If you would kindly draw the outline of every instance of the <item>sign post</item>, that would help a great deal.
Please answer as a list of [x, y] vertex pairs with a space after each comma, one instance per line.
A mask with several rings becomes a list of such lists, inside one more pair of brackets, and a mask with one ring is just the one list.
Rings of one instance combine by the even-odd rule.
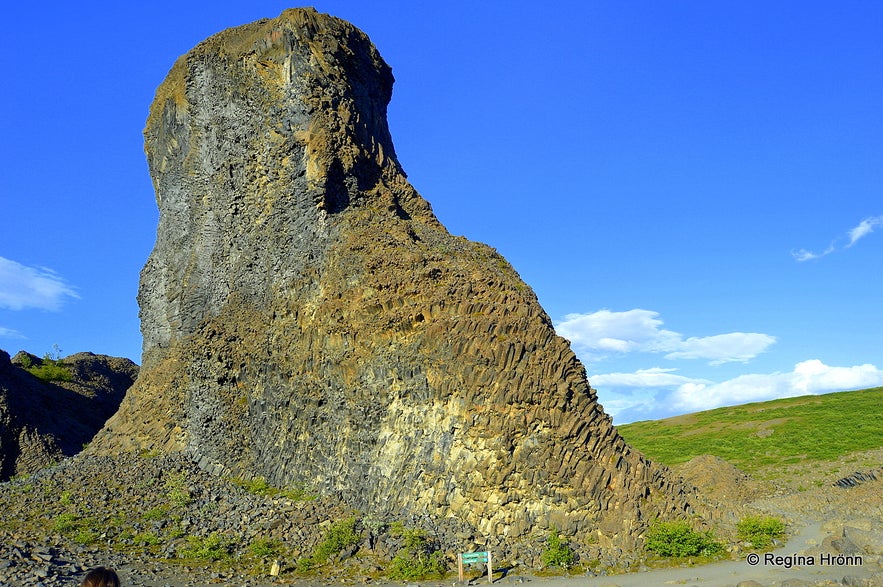
[[483, 552], [459, 553], [458, 556], [458, 563], [459, 581], [463, 582], [465, 580], [464, 569], [464, 565], [469, 564], [475, 564], [486, 563], [488, 571], [488, 583], [492, 583], [492, 559], [490, 551], [481, 551]]

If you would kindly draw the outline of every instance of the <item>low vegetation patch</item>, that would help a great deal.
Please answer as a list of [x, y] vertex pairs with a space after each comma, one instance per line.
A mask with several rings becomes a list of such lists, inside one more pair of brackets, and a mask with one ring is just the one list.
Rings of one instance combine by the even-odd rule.
[[343, 552], [346, 548], [357, 545], [361, 540], [361, 533], [357, 528], [357, 521], [355, 517], [351, 517], [332, 524], [311, 556], [302, 558], [297, 563], [297, 567], [300, 572], [307, 572], [327, 562], [329, 558]]
[[357, 544], [361, 541], [361, 533], [356, 529], [357, 521], [355, 517], [351, 517], [332, 524], [322, 541], [317, 547], [313, 557], [317, 562], [322, 563], [326, 561], [332, 556], [336, 555], [348, 548]]
[[402, 529], [401, 534], [404, 544], [390, 563], [388, 570], [388, 577], [395, 580], [417, 580], [431, 578], [443, 578], [447, 571], [442, 553], [438, 550], [433, 542], [429, 540], [424, 531], [420, 529]]
[[53, 345], [53, 352], [47, 352], [37, 364], [32, 361], [31, 356], [23, 353], [21, 361], [21, 366], [30, 373], [40, 379], [46, 382], [61, 381], [72, 381], [73, 375], [68, 366], [65, 365], [61, 357], [61, 350], [57, 345]]
[[192, 499], [186, 477], [185, 473], [171, 473], [166, 477], [165, 484], [169, 504], [175, 508], [184, 508], [189, 505]]
[[257, 495], [269, 496], [277, 494], [279, 490], [269, 484], [264, 477], [257, 477], [249, 480], [238, 478], [231, 478], [230, 481], [246, 490], [250, 493]]
[[50, 359], [47, 354], [40, 365], [35, 365], [25, 368], [28, 372], [45, 382], [64, 381], [71, 381], [73, 377], [72, 373], [68, 367], [64, 365], [62, 361]]
[[77, 528], [80, 521], [78, 516], [72, 513], [67, 512], [57, 515], [53, 521], [53, 530], [60, 533], [65, 534], [69, 533]]
[[168, 515], [168, 508], [161, 506], [159, 507], [152, 508], [142, 514], [142, 518], [146, 521], [156, 521], [166, 519]]
[[238, 478], [229, 478], [231, 482], [241, 487], [250, 493], [263, 496], [275, 496], [280, 495], [294, 501], [307, 501], [317, 498], [313, 494], [304, 487], [299, 485], [286, 488], [279, 488], [272, 485], [263, 477], [257, 477], [249, 480]]
[[258, 538], [249, 543], [249, 551], [253, 557], [264, 559], [278, 556], [281, 550], [281, 545], [280, 541]]
[[205, 561], [216, 561], [229, 559], [236, 543], [231, 537], [215, 532], [206, 537], [190, 536], [186, 537], [186, 544], [180, 547], [177, 552], [178, 558]]
[[541, 556], [541, 562], [545, 568], [554, 567], [567, 570], [575, 561], [575, 555], [567, 543], [561, 539], [560, 535], [557, 529], [553, 529], [549, 534], [546, 541], [547, 545]]
[[147, 531], [143, 532], [140, 532], [131, 538], [134, 545], [139, 546], [155, 546], [160, 544], [160, 538], [152, 532]]
[[78, 530], [73, 537], [73, 541], [81, 545], [91, 545], [98, 541], [99, 535], [96, 530], [88, 527], [85, 527]]
[[750, 543], [752, 548], [759, 549], [765, 549], [773, 546], [773, 541], [783, 536], [785, 531], [785, 524], [781, 519], [770, 516], [747, 516], [741, 520], [737, 525], [737, 536], [739, 540]]
[[673, 521], [667, 522], [657, 521], [649, 528], [645, 541], [645, 548], [649, 551], [663, 557], [681, 557], [714, 556], [724, 552], [724, 546], [715, 540], [711, 532], [699, 532], [695, 530], [685, 521]]

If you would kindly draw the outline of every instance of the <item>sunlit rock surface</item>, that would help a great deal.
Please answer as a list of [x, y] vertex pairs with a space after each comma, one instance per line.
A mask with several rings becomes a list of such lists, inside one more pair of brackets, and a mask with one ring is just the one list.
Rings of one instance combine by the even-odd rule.
[[156, 245], [142, 273], [139, 295], [144, 343], [142, 373], [117, 414], [89, 449], [96, 453], [129, 450], [187, 451], [208, 471], [239, 477], [262, 476], [277, 486], [295, 484], [338, 495], [363, 512], [455, 528], [463, 540], [512, 545], [544, 535], [551, 526], [578, 540], [629, 547], [651, 517], [690, 510], [681, 485], [626, 445], [600, 407], [581, 364], [512, 266], [491, 247], [449, 234], [408, 181], [396, 157], [385, 118], [394, 76], [364, 33], [344, 21], [303, 8], [280, 16], [218, 33], [180, 58], [158, 90], [145, 129], [146, 149], [160, 214]]

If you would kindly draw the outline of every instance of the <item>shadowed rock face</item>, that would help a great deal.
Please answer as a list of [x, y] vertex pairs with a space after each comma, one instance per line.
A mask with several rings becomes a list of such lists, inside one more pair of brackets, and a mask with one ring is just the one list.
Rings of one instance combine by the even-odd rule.
[[601, 543], [628, 545], [650, 516], [689, 509], [679, 485], [625, 444], [603, 412], [569, 343], [557, 335], [532, 290], [493, 248], [449, 234], [409, 183], [396, 158], [385, 118], [393, 81], [391, 71], [365, 35], [350, 24], [307, 8], [215, 34], [178, 60], [157, 92], [145, 130], [146, 150], [161, 215], [156, 245], [142, 273], [139, 295], [144, 343], [142, 373], [118, 413], [92, 445], [92, 451], [141, 450], [187, 451], [207, 470], [234, 476], [263, 476], [277, 485], [301, 483], [321, 492], [335, 492], [363, 512], [455, 520], [468, 535], [511, 543], [554, 525], [574, 538], [600, 537]]
[[29, 474], [60, 460], [79, 453], [117, 409], [124, 395], [137, 376], [138, 368], [131, 360], [87, 353], [78, 353], [60, 361], [71, 378], [66, 381], [43, 381], [25, 369], [25, 365], [40, 366], [44, 361], [21, 350], [11, 361], [6, 351], [0, 350], [0, 482], [17, 475]]

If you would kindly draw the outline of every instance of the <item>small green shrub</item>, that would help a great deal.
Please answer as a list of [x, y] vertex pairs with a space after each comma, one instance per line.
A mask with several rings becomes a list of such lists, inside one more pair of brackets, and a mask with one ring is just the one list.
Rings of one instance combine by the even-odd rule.
[[674, 521], [670, 522], [656, 522], [648, 529], [644, 548], [660, 556], [671, 557], [708, 556], [718, 554], [723, 551], [723, 545], [715, 541], [710, 531], [703, 533], [693, 530], [686, 521]]
[[547, 538], [547, 547], [541, 555], [541, 561], [544, 567], [557, 567], [566, 569], [571, 566], [575, 560], [575, 555], [567, 543], [562, 541], [557, 529], [553, 529], [549, 534]]
[[231, 482], [241, 487], [250, 493], [257, 495], [270, 496], [281, 495], [294, 501], [303, 501], [315, 499], [315, 496], [310, 493], [305, 487], [299, 484], [285, 489], [281, 489], [269, 484], [264, 477], [258, 477], [250, 480], [246, 480], [241, 478], [228, 478]]
[[423, 531], [419, 529], [407, 529], [401, 528], [401, 534], [404, 539], [404, 545], [392, 560], [388, 572], [389, 578], [396, 580], [415, 580], [429, 578], [443, 578], [447, 570], [445, 562], [442, 555], [428, 539]]
[[168, 476], [165, 482], [168, 500], [171, 505], [178, 508], [186, 507], [191, 502], [192, 498], [187, 483], [185, 474], [183, 472], [179, 473], [173, 473]]
[[328, 558], [341, 552], [348, 547], [358, 544], [361, 540], [361, 535], [356, 528], [356, 517], [351, 517], [332, 524], [322, 541], [317, 547], [313, 557], [314, 561], [319, 564], [326, 562]]
[[46, 382], [59, 381], [71, 381], [73, 377], [72, 372], [60, 361], [44, 358], [42, 364], [30, 367], [26, 370], [33, 375]]
[[316, 499], [316, 495], [311, 492], [305, 487], [302, 485], [296, 485], [285, 489], [281, 492], [283, 496], [293, 501], [308, 501]]
[[184, 559], [195, 559], [209, 561], [225, 560], [230, 557], [232, 548], [235, 544], [234, 540], [224, 535], [214, 532], [206, 537], [188, 536], [186, 540], [186, 544], [178, 548], [177, 557]]
[[73, 537], [73, 541], [81, 545], [90, 545], [94, 543], [98, 540], [98, 533], [94, 530], [90, 528], [80, 528]]
[[77, 516], [71, 513], [60, 513], [53, 521], [53, 530], [60, 533], [65, 534], [70, 532], [76, 529], [78, 525], [79, 519]]
[[770, 516], [747, 516], [741, 520], [737, 525], [737, 537], [741, 540], [750, 543], [753, 548], [762, 549], [770, 547], [774, 539], [781, 537], [784, 533], [785, 525], [781, 519]]
[[175, 540], [184, 537], [186, 533], [180, 524], [180, 520], [178, 519], [172, 524], [166, 527], [165, 532], [165, 538], [168, 540]]
[[243, 480], [239, 479], [234, 481], [251, 494], [266, 496], [275, 495], [279, 490], [271, 486], [264, 477], [258, 477], [250, 480]]
[[156, 521], [160, 520], [165, 519], [168, 514], [168, 507], [161, 506], [150, 509], [142, 514], [142, 519], [146, 521]]
[[159, 537], [153, 533], [148, 531], [146, 532], [141, 532], [135, 535], [132, 539], [134, 544], [140, 546], [154, 546], [160, 543]]
[[249, 550], [254, 557], [261, 558], [270, 558], [278, 555], [280, 548], [280, 542], [272, 540], [256, 538], [249, 546]]
[[174, 489], [169, 491], [168, 495], [169, 501], [173, 506], [182, 508], [188, 506], [191, 500], [190, 492], [185, 489], [182, 490]]

